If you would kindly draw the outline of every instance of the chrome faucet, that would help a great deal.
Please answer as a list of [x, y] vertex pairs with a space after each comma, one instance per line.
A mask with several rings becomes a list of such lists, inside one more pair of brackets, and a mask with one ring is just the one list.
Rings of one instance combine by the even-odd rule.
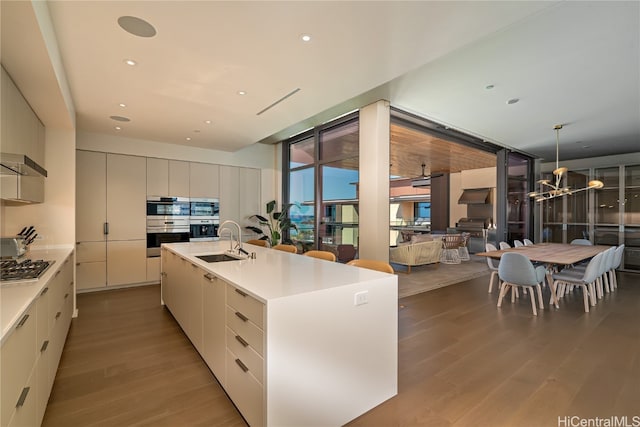
[[[248, 255], [248, 252], [245, 251], [242, 246], [242, 238], [241, 229], [240, 225], [236, 222], [231, 220], [225, 220], [219, 225], [218, 230], [218, 237], [220, 237], [222, 229], [228, 224], [232, 224], [236, 226], [238, 232], [237, 237], [237, 243], [236, 247], [238, 250], [238, 254], [244, 253], [242, 254]], [[233, 244], [233, 230], [229, 229], [231, 237], [230, 238], [230, 252], [233, 252], [234, 249]]]

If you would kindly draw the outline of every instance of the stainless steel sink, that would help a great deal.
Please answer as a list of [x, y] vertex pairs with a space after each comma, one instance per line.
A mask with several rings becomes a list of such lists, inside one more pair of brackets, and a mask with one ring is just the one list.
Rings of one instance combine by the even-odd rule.
[[233, 257], [223, 253], [219, 254], [201, 255], [195, 257], [207, 262], [212, 263], [217, 262], [234, 261], [238, 261], [241, 259]]

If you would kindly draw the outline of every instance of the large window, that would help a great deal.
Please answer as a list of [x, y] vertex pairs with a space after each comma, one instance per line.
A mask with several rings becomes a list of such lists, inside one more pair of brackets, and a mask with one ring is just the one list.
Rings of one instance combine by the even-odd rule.
[[290, 239], [297, 244], [299, 250], [304, 251], [315, 248], [335, 252], [340, 261], [347, 261], [355, 256], [358, 243], [359, 128], [357, 113], [317, 128], [294, 140], [288, 141], [288, 163], [289, 167], [288, 182], [288, 202], [296, 204], [291, 211], [291, 216], [298, 229], [291, 231]]

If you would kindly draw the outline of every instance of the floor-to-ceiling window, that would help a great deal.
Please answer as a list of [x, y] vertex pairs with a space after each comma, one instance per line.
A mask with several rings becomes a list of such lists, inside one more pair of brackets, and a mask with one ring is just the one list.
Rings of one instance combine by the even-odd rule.
[[352, 114], [326, 124], [286, 141], [284, 147], [288, 179], [284, 180], [285, 202], [295, 204], [291, 210], [291, 219], [296, 225], [298, 230], [291, 230], [290, 237], [301, 252], [311, 249], [323, 249], [335, 252], [340, 261], [347, 261], [355, 256], [358, 243], [358, 230], [359, 130], [357, 114]]

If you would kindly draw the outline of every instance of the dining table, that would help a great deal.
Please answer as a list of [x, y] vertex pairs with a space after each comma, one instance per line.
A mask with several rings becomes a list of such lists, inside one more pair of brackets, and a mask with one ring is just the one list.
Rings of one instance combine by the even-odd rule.
[[557, 266], [574, 265], [590, 258], [610, 248], [610, 246], [602, 245], [579, 245], [559, 243], [544, 242], [535, 244], [477, 253], [474, 255], [489, 257], [496, 259], [500, 259], [502, 255], [507, 252], [517, 252], [527, 257], [530, 261], [545, 264], [546, 268], [546, 277], [555, 307], [559, 308], [556, 292], [553, 279], [553, 273]]

